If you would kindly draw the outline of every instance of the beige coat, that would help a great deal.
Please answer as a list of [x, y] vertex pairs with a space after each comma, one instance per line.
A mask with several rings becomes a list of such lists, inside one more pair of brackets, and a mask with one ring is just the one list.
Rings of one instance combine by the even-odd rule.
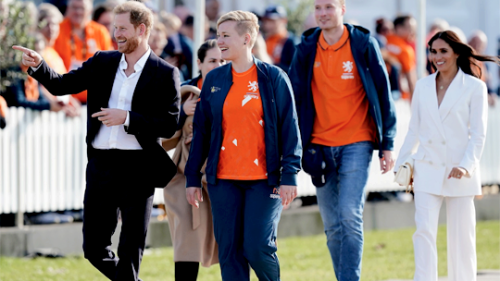
[[[203, 266], [208, 267], [218, 262], [218, 247], [215, 240], [213, 227], [210, 201], [207, 191], [205, 177], [203, 179], [203, 201], [200, 205], [199, 209], [189, 205], [186, 199], [186, 179], [184, 175], [184, 170], [189, 154], [190, 144], [185, 144], [186, 139], [192, 134], [192, 130], [193, 116], [188, 116], [181, 130], [177, 131], [172, 138], [162, 141], [163, 148], [167, 151], [175, 148], [173, 160], [178, 166], [178, 172], [176, 175], [164, 189], [164, 197], [174, 251], [174, 261], [200, 262]], [[184, 89], [183, 97], [188, 96], [190, 92], [186, 92], [186, 86], [182, 86], [181, 93]], [[205, 166], [202, 170], [204, 173]]]

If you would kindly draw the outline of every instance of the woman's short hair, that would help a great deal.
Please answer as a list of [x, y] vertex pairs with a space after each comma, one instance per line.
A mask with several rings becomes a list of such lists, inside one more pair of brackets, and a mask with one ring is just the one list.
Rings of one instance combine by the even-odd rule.
[[248, 33], [251, 38], [249, 46], [252, 48], [256, 40], [259, 29], [258, 19], [256, 15], [250, 12], [241, 11], [240, 9], [236, 11], [232, 11], [221, 16], [217, 23], [217, 29], [223, 22], [230, 21], [236, 21], [236, 30], [240, 36], [241, 35]]
[[205, 41], [199, 48], [197, 52], [197, 56], [201, 63], [203, 63], [207, 53], [209, 49], [210, 50], [214, 48], [218, 48], [217, 44], [217, 40], [213, 39], [210, 39], [210, 40]]
[[113, 9], [114, 14], [121, 14], [130, 13], [130, 21], [136, 29], [140, 24], [144, 24], [146, 27], [146, 35], [149, 36], [151, 30], [154, 22], [153, 14], [150, 9], [146, 7], [143, 3], [135, 1], [127, 1], [117, 6]]

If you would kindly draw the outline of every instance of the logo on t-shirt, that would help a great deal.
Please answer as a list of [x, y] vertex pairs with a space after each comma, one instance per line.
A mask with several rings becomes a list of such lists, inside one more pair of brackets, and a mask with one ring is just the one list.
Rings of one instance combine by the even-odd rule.
[[354, 79], [354, 74], [352, 73], [354, 66], [353, 62], [349, 61], [345, 61], [347, 62], [343, 62], [343, 66], [344, 74], [342, 74], [341, 78], [344, 80], [350, 79]]
[[316, 61], [315, 62], [314, 66], [315, 68], [320, 67], [321, 63], [322, 62]]
[[256, 92], [258, 89], [258, 82], [256, 81], [252, 81], [254, 82], [249, 81], [249, 86], [248, 84], [249, 91]]
[[242, 102], [242, 106], [243, 106], [251, 100], [254, 99], [259, 99], [259, 94], [257, 93], [251, 93], [247, 92], [244, 96], [244, 98]]

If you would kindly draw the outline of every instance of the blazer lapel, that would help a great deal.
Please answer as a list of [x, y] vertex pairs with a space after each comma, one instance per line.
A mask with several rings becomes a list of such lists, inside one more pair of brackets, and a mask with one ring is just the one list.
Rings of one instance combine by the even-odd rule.
[[440, 106], [439, 109], [440, 120], [444, 120], [452, 108], [460, 98], [462, 92], [462, 88], [464, 84], [464, 75], [463, 71], [459, 68], [458, 72], [447, 90]]
[[159, 65], [159, 59], [152, 51], [146, 63], [139, 79], [135, 88], [132, 99], [131, 108], [134, 109], [134, 104], [136, 104], [138, 100], [140, 100], [141, 95], [139, 94], [148, 84], [151, 79], [154, 75], [155, 74], [154, 69], [158, 67]]
[[444, 130], [439, 113], [438, 102], [437, 98], [436, 85], [436, 73], [432, 75], [432, 79], [429, 79], [429, 83], [427, 83], [426, 88], [423, 92], [425, 98], [423, 99], [427, 106], [426, 107], [432, 120], [433, 120], [443, 137], [445, 137]]
[[109, 65], [109, 71], [105, 72], [107, 76], [109, 75], [110, 76], [105, 78], [107, 79], [103, 79], [104, 83], [103, 88], [102, 95], [100, 95], [100, 107], [108, 107], [109, 100], [111, 95], [115, 79], [119, 65], [122, 55], [121, 53], [117, 52], [116, 51], [116, 55], [113, 56]]

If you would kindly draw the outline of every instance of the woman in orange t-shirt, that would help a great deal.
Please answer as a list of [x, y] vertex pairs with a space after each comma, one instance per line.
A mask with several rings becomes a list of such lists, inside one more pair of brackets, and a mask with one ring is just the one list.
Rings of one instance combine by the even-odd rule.
[[289, 204], [297, 194], [296, 177], [299, 170], [302, 152], [296, 112], [290, 82], [282, 70], [252, 57], [252, 50], [259, 28], [256, 15], [248, 12], [234, 11], [223, 15], [218, 22], [218, 44], [223, 58], [231, 63], [212, 70], [204, 80], [199, 102], [196, 107], [194, 118], [194, 132], [189, 156], [185, 170], [188, 203], [198, 208], [202, 200], [201, 170], [206, 158], [207, 162], [205, 171], [211, 204], [215, 238], [219, 246], [219, 261], [223, 280], [249, 280], [249, 268], [253, 268], [259, 280], [279, 280], [280, 272], [276, 240], [278, 224], [283, 206]]

